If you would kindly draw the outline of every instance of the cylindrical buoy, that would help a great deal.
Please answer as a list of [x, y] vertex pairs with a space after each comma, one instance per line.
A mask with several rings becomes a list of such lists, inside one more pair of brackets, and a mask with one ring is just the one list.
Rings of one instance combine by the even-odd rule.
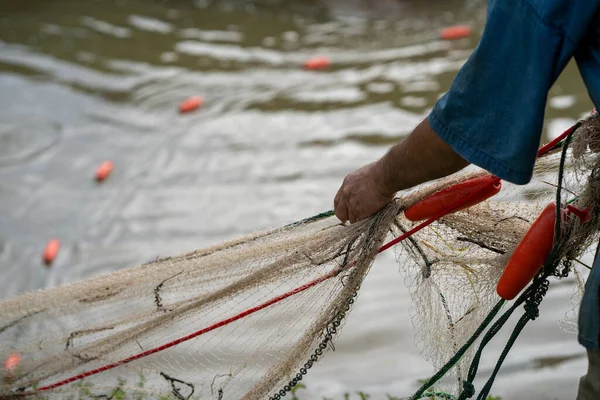
[[556, 215], [556, 204], [552, 201], [541, 213], [531, 226], [519, 244], [510, 258], [497, 285], [497, 292], [500, 297], [506, 300], [512, 300], [520, 293], [535, 276], [539, 272], [551, 251], [553, 246]]
[[190, 112], [197, 109], [203, 105], [203, 99], [199, 96], [193, 96], [180, 103], [179, 108], [179, 112], [181, 113], [185, 113]]
[[309, 59], [304, 62], [304, 68], [308, 70], [314, 70], [323, 69], [328, 67], [332, 64], [329, 58], [322, 56], [319, 57], [314, 57]]
[[435, 193], [421, 200], [404, 211], [405, 217], [414, 222], [425, 220], [431, 217], [450, 210], [450, 207], [466, 197], [472, 195], [469, 199], [454, 211], [458, 211], [470, 207], [487, 199], [498, 193], [501, 189], [501, 181], [496, 177], [492, 175], [485, 175], [487, 176], [469, 179]]
[[440, 39], [445, 40], [453, 40], [462, 39], [470, 36], [472, 32], [472, 28], [467, 25], [457, 25], [459, 26], [454, 26], [443, 29], [440, 33]]
[[47, 242], [43, 254], [43, 260], [45, 264], [49, 266], [54, 261], [58, 254], [60, 247], [60, 243], [58, 239], [52, 239]]
[[111, 173], [114, 167], [114, 165], [112, 161], [107, 160], [102, 163], [97, 169], [95, 175], [96, 181], [100, 182], [106, 179]]

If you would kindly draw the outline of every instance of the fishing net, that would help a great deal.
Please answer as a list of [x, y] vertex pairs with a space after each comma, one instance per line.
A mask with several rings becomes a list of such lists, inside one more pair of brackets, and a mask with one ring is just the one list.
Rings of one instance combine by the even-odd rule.
[[[424, 222], [411, 222], [402, 211], [425, 197], [465, 180], [486, 176], [486, 172], [473, 166], [455, 175], [402, 192], [396, 200], [372, 218], [350, 225], [341, 225], [331, 212], [185, 255], [163, 259], [96, 278], [21, 295], [0, 302], [0, 357], [5, 361], [0, 376], [0, 398], [229, 399], [278, 399], [286, 395], [322, 356], [331, 349], [357, 297], [361, 284], [378, 253], [394, 246], [401, 272], [406, 278], [413, 301], [412, 315], [419, 347], [436, 368], [442, 367], [469, 339], [499, 301], [495, 288], [506, 264], [517, 245], [545, 206], [554, 199], [560, 186], [561, 205], [572, 210], [564, 213], [561, 240], [556, 246], [561, 263], [556, 275], [565, 276], [598, 239], [599, 158], [595, 151], [600, 138], [597, 114], [590, 114], [567, 139], [550, 145], [538, 160], [533, 181], [524, 187], [504, 183], [499, 195], [459, 212], [434, 214]], [[450, 366], [441, 385], [447, 392], [457, 394], [473, 356], [472, 349]]]

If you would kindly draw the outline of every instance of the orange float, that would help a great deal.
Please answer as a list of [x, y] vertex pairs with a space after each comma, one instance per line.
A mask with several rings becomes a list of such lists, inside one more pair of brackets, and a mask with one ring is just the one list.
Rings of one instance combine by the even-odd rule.
[[60, 243], [58, 239], [53, 239], [49, 240], [45, 247], [43, 254], [43, 260], [46, 265], [50, 265], [54, 261], [58, 254], [60, 247]]
[[440, 33], [440, 39], [445, 40], [456, 40], [465, 38], [470, 36], [472, 32], [472, 28], [467, 25], [457, 25], [459, 26], [454, 26], [443, 29]]
[[107, 160], [109, 161], [104, 161], [97, 169], [95, 174], [96, 180], [100, 182], [106, 179], [111, 173], [114, 167], [114, 165], [111, 161]]
[[304, 62], [304, 68], [308, 70], [314, 70], [323, 69], [328, 67], [332, 64], [329, 58], [323, 56], [321, 57], [316, 57], [309, 59]]
[[21, 355], [18, 353], [11, 353], [6, 359], [4, 362], [4, 369], [6, 374], [8, 378], [14, 378], [14, 375], [15, 371], [19, 365], [21, 360]]
[[531, 226], [515, 250], [508, 262], [497, 286], [497, 292], [500, 297], [506, 300], [511, 300], [515, 298], [535, 276], [539, 272], [551, 251], [553, 246], [556, 215], [556, 204], [552, 201], [541, 213]]
[[469, 179], [435, 193], [421, 200], [404, 211], [405, 217], [414, 222], [425, 220], [444, 212], [449, 212], [451, 207], [465, 197], [472, 196], [459, 207], [452, 212], [457, 211], [470, 207], [483, 201], [498, 193], [501, 189], [501, 181], [497, 177], [490, 175]]
[[179, 108], [179, 112], [181, 113], [185, 113], [193, 111], [197, 109], [203, 105], [203, 100], [201, 97], [197, 96], [193, 96], [180, 103]]

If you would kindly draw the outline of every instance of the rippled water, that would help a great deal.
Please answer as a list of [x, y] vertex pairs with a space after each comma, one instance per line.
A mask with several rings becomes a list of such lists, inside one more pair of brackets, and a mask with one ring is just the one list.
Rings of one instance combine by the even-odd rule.
[[[200, 1], [54, 1], [3, 2], [0, 16], [0, 288], [2, 297], [92, 276], [201, 247], [272, 226], [278, 226], [331, 208], [333, 197], [345, 174], [382, 155], [388, 146], [407, 134], [425, 115], [448, 85], [477, 42], [485, 18], [484, 1], [437, 0], [220, 2]], [[383, 254], [377, 261], [335, 349], [307, 377], [308, 390], [299, 392], [302, 399], [341, 396], [344, 392], [367, 391], [374, 399], [409, 395], [432, 370], [415, 349], [408, 311], [408, 296], [392, 254]], [[528, 327], [508, 359], [493, 392], [507, 399], [574, 399], [578, 377], [584, 373], [585, 361], [574, 335], [561, 331], [556, 324], [568, 309], [572, 286], [565, 283], [554, 286], [542, 307], [542, 316]], [[546, 139], [569, 125], [592, 106], [575, 67], [571, 64], [552, 90], [547, 111]], [[475, 27], [475, 37], [451, 43], [436, 40], [440, 27], [466, 22]], [[41, 266], [41, 249], [50, 237], [60, 238], [63, 248], [51, 269]], [[205, 107], [185, 116], [177, 114], [177, 103], [193, 94], [204, 97]], [[330, 57], [334, 65], [326, 71], [304, 71], [301, 62], [317, 54]], [[94, 170], [105, 158], [115, 161], [115, 172], [100, 186], [93, 181]], [[482, 373], [487, 376], [508, 333], [503, 334], [484, 357]]]

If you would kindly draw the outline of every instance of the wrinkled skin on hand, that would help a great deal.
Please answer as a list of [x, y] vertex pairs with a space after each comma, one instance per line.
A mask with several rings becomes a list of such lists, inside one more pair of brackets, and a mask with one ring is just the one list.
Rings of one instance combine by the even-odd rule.
[[365, 166], [347, 175], [344, 180], [334, 199], [334, 208], [335, 214], [344, 224], [347, 220], [351, 223], [364, 219], [375, 214], [393, 200], [395, 193], [387, 193], [381, 183], [382, 177], [376, 162]]
[[334, 200], [334, 210], [337, 217], [344, 223], [348, 220], [352, 223], [372, 216], [393, 200], [396, 192], [410, 188], [420, 184], [452, 174], [467, 166], [469, 162], [463, 158], [450, 146], [433, 131], [426, 117], [413, 131], [407, 138], [391, 147], [385, 155], [376, 162], [369, 164], [346, 176]]

